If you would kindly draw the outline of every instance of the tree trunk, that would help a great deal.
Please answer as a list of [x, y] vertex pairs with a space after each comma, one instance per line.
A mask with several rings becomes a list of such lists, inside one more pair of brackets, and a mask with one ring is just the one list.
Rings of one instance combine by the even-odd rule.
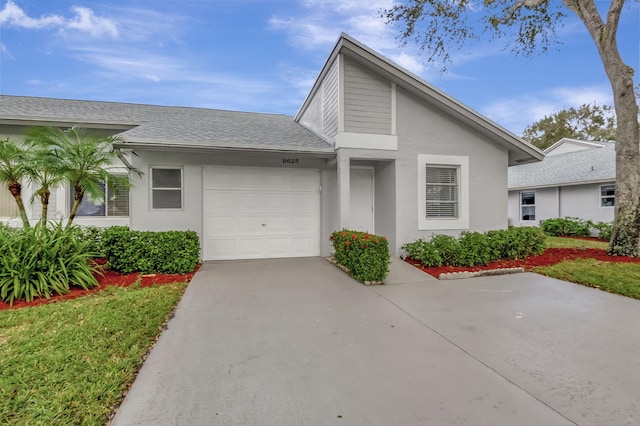
[[18, 207], [19, 212], [24, 228], [29, 228], [30, 226], [21, 194], [21, 183], [14, 181], [8, 183], [8, 188], [10, 192], [14, 198]]
[[609, 255], [616, 255], [638, 257], [640, 253], [640, 129], [638, 123], [638, 111], [633, 85], [634, 69], [624, 63], [620, 55], [616, 39], [619, 20], [624, 4], [624, 0], [612, 0], [607, 15], [607, 22], [603, 22], [594, 0], [562, 0], [582, 20], [594, 41], [612, 88], [617, 125], [616, 138], [616, 173], [615, 214], [611, 238], [608, 250]]
[[71, 209], [67, 224], [67, 228], [71, 225], [75, 217], [76, 217], [77, 211], [82, 201], [84, 194], [84, 188], [77, 184], [74, 187], [74, 202]]
[[46, 190], [40, 193], [40, 200], [42, 205], [41, 222], [42, 224], [46, 224], [47, 220], [48, 212], [48, 208], [50, 195], [50, 191]]

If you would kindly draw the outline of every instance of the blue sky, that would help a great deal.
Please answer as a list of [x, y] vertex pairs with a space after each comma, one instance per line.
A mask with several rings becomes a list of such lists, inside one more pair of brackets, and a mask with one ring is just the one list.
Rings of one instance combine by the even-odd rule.
[[[559, 33], [563, 44], [543, 55], [531, 57], [515, 57], [496, 42], [481, 41], [461, 50], [452, 52], [452, 62], [444, 74], [437, 65], [427, 64], [414, 44], [401, 48], [394, 29], [378, 18], [378, 11], [393, 4], [393, 0], [72, 0], [0, 0], [0, 94], [204, 107], [244, 111], [295, 114], [342, 30], [423, 78], [427, 81], [517, 134], [528, 124], [563, 108], [593, 102], [612, 104], [610, 88], [595, 48], [586, 31], [576, 19], [568, 19]], [[618, 40], [624, 61], [640, 72], [640, 5], [630, 1], [623, 14]]]

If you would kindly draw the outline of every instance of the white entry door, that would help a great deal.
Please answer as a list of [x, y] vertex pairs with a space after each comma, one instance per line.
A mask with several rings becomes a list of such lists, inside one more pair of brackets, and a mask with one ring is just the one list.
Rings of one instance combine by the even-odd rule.
[[350, 228], [357, 231], [365, 231], [370, 233], [374, 233], [374, 178], [373, 169], [367, 168], [352, 168], [350, 175]]
[[210, 260], [319, 256], [320, 252], [320, 174], [318, 170], [243, 167], [231, 166], [211, 166], [203, 168], [203, 260]]

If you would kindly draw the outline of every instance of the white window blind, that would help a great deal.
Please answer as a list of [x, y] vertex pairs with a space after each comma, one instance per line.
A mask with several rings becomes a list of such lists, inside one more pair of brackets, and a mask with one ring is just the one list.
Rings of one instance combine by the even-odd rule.
[[426, 165], [426, 218], [455, 218], [459, 217], [459, 196], [458, 167], [444, 167], [440, 166]]

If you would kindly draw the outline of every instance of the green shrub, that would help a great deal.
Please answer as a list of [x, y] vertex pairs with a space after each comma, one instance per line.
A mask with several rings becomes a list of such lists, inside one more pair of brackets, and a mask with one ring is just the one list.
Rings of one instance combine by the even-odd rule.
[[611, 237], [612, 228], [612, 224], [611, 223], [603, 222], [599, 222], [595, 223], [591, 223], [591, 228], [592, 228], [598, 231], [598, 239], [602, 240], [603, 241], [610, 241]]
[[333, 232], [330, 238], [333, 243], [334, 253], [334, 258], [337, 263], [347, 268], [351, 276], [355, 279], [361, 282], [371, 281], [376, 282], [382, 282], [388, 273], [388, 267], [390, 260], [388, 242], [385, 237], [371, 234], [343, 229], [342, 231], [337, 231]]
[[525, 257], [542, 253], [545, 248], [545, 235], [538, 227], [510, 227], [509, 229], [488, 231], [487, 233], [469, 232], [463, 232], [459, 239], [446, 235], [434, 235], [430, 241], [420, 240], [402, 245], [406, 255], [428, 267], [441, 266], [466, 266], [485, 265], [492, 261], [500, 259], [520, 259]]
[[82, 226], [80, 228], [82, 237], [87, 244], [87, 250], [94, 254], [95, 257], [106, 257], [106, 253], [105, 248], [103, 242], [103, 235], [107, 228], [105, 228], [94, 226]]
[[77, 227], [64, 228], [60, 222], [49, 228], [40, 222], [33, 227], [10, 230], [0, 227], [0, 295], [0, 299], [11, 304], [18, 299], [30, 301], [37, 297], [50, 297], [54, 294], [65, 294], [69, 292], [72, 285], [87, 289], [97, 286], [98, 282], [93, 274], [95, 269], [91, 262], [93, 255], [88, 249], [88, 244], [81, 237], [81, 230]]
[[438, 267], [443, 265], [443, 259], [438, 250], [431, 242], [420, 239], [417, 241], [403, 245], [400, 249], [404, 250], [407, 256], [422, 263], [424, 266], [431, 267]]
[[493, 259], [492, 252], [487, 235], [479, 232], [463, 232], [458, 241], [459, 244], [458, 253], [456, 260], [456, 264], [465, 266], [486, 265]]
[[562, 218], [555, 218], [544, 220], [541, 225], [544, 233], [550, 236], [557, 236], [588, 237], [591, 235], [590, 226], [590, 222], [574, 217], [566, 217]]
[[460, 251], [460, 248], [458, 240], [452, 236], [441, 234], [437, 234], [432, 237], [430, 241], [436, 251], [438, 252], [442, 259], [443, 265], [457, 265]]
[[193, 271], [200, 260], [200, 244], [197, 234], [193, 231], [170, 231], [156, 232], [131, 230], [127, 227], [115, 226], [106, 229], [102, 235], [102, 244], [111, 269], [124, 273], [130, 273], [134, 272], [180, 274]]

